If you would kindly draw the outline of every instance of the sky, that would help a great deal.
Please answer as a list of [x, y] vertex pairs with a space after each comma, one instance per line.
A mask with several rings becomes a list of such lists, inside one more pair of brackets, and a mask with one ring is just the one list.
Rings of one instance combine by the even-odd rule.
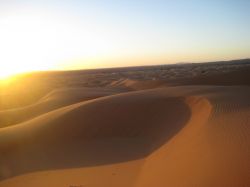
[[15, 73], [39, 70], [52, 70], [81, 69], [115, 67], [149, 65], [185, 62], [199, 62], [245, 58], [250, 58], [250, 0], [145, 0], [45, 0], [0, 0], [0, 78]]

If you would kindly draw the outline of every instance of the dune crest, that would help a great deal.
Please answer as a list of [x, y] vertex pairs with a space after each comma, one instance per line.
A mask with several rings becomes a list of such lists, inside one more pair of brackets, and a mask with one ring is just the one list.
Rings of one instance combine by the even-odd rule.
[[35, 103], [30, 105], [14, 109], [12, 109], [4, 110], [0, 111], [0, 128], [6, 127], [8, 126], [17, 124], [26, 120], [29, 120], [35, 117], [59, 108], [76, 103], [93, 99], [106, 96], [120, 93], [121, 91], [116, 89], [100, 88], [60, 88], [62, 89], [57, 89], [52, 91], [43, 97]]
[[[207, 95], [205, 100], [198, 98], [188, 98], [187, 102], [192, 110], [192, 116], [184, 129], [175, 136], [170, 142], [166, 144], [146, 158], [146, 160], [136, 186], [142, 187], [153, 186], [155, 185], [160, 187], [169, 186], [247, 186], [250, 184], [249, 175], [249, 170], [250, 166], [249, 159], [250, 154], [249, 150], [250, 140], [248, 136], [250, 132], [249, 126], [250, 102], [243, 103], [249, 95], [249, 88], [243, 96], [240, 92], [241, 98], [240, 100], [236, 89], [234, 93], [227, 93], [225, 88], [224, 93]], [[222, 98], [228, 98], [223, 101]]]

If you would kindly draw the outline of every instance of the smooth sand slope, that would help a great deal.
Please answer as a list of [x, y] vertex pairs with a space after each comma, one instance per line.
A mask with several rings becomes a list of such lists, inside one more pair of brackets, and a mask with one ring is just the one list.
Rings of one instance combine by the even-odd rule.
[[16, 124], [35, 117], [48, 112], [64, 106], [70, 105], [75, 103], [93, 99], [104, 96], [116, 94], [121, 92], [122, 91], [114, 88], [61, 88], [52, 91], [45, 96], [43, 97], [33, 104], [26, 106], [18, 108], [11, 109], [5, 110], [0, 111], [0, 128], [5, 127]]
[[101, 89], [90, 92], [86, 95], [86, 90], [67, 90], [54, 92], [41, 99], [37, 104], [14, 110], [7, 115], [2, 111], [2, 116], [14, 115], [16, 110], [25, 112], [16, 112], [17, 118], [11, 122], [6, 122], [0, 130], [0, 186], [19, 187], [48, 186], [131, 187], [164, 187], [168, 186], [179, 187], [209, 186], [217, 187], [232, 186], [246, 187], [250, 185], [250, 88], [246, 86], [186, 86], [155, 88], [150, 83], [150, 90], [133, 91], [126, 93], [119, 93], [113, 90]]
[[146, 158], [146, 161], [142, 169], [136, 186], [207, 186], [250, 186], [250, 172], [250, 127], [250, 104], [249, 100], [250, 92], [249, 88], [244, 89], [239, 87], [225, 88], [220, 88], [214, 88], [206, 90], [206, 93], [210, 92], [212, 93], [203, 95], [201, 99], [195, 98], [187, 98], [192, 114], [189, 121], [181, 131], [170, 141]]

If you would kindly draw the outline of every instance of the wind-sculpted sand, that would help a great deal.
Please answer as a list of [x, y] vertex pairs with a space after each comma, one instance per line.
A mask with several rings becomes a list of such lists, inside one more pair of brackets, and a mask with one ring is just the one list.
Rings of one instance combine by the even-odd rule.
[[16, 108], [0, 110], [0, 186], [17, 187], [71, 186], [84, 187], [191, 187], [245, 187], [250, 186], [250, 87], [244, 84], [234, 84], [229, 86], [219, 85], [186, 85], [170, 86], [167, 80], [138, 80], [127, 78], [111, 79], [108, 84], [102, 87], [64, 87], [55, 89], [49, 92], [32, 104]]

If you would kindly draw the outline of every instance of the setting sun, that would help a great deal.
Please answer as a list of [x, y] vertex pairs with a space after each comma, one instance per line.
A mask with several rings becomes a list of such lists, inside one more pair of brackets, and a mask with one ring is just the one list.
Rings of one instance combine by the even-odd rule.
[[[1, 64], [0, 76], [1, 78], [15, 74], [30, 71], [37, 70], [41, 70], [51, 68], [51, 61], [45, 61], [43, 54], [49, 55], [46, 53], [49, 48], [48, 41], [51, 40], [50, 35], [52, 35], [48, 32], [49, 26], [45, 27], [46, 19], [36, 20], [39, 19], [35, 17], [35, 13], [33, 16], [25, 15], [25, 14], [17, 16], [10, 14], [0, 19], [0, 21], [2, 28], [0, 31], [0, 37], [1, 41], [0, 48], [1, 54], [0, 58]], [[44, 25], [42, 30], [42, 25]]]
[[[0, 34], [0, 49], [1, 53], [0, 58], [1, 67], [0, 72], [0, 78], [2, 78], [19, 73], [32, 71], [43, 70], [64, 69], [64, 67], [71, 68], [71, 66], [77, 68], [75, 64], [71, 65], [67, 65], [67, 62], [73, 62], [80, 59], [86, 63], [93, 58], [97, 58], [98, 56], [108, 52], [111, 48], [111, 44], [100, 38], [101, 36], [96, 35], [95, 32], [90, 32], [85, 30], [75, 22], [67, 21], [64, 17], [52, 14], [46, 14], [39, 12], [31, 11], [25, 12], [17, 10], [17, 12], [12, 12], [8, 13], [4, 16], [0, 17], [0, 23], [1, 27]], [[86, 67], [84, 63], [80, 67]]]

